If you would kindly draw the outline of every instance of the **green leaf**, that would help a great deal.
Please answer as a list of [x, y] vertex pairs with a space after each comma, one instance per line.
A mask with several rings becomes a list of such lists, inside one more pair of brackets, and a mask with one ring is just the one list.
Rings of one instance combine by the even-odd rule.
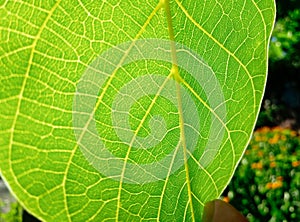
[[1, 63], [0, 76], [0, 165], [1, 173], [22, 205], [39, 219], [49, 221], [199, 221], [205, 203], [219, 196], [231, 178], [249, 140], [256, 120], [263, 94], [266, 79], [268, 44], [274, 20], [275, 8], [273, 0], [199, 1], [162, 0], [136, 1], [64, 1], [0, 1], [0, 59]]

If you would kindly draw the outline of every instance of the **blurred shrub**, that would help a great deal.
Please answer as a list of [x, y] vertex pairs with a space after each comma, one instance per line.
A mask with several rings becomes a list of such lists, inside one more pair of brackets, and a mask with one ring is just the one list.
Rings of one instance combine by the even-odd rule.
[[230, 183], [224, 193], [224, 200], [227, 200], [241, 212], [248, 217], [249, 221], [268, 221], [272, 222], [283, 221], [289, 222], [296, 221], [300, 221], [300, 197], [299, 193], [300, 185], [300, 139], [295, 131], [279, 128], [278, 127], [272, 128], [264, 127], [255, 131], [248, 148]]
[[[9, 212], [5, 213], [4, 213], [0, 211], [0, 222], [21, 222], [22, 220], [22, 208], [19, 203], [15, 202], [10, 205], [10, 209]], [[0, 198], [0, 207], [3, 204]]]

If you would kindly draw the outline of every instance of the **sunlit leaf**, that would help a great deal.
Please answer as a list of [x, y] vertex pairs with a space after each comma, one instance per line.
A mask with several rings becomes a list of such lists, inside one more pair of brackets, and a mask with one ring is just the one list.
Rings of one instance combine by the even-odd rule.
[[232, 176], [248, 142], [257, 117], [265, 86], [269, 37], [273, 26], [275, 11], [274, 0], [199, 1], [192, 0], [130, 1], [69, 1], [0, 1], [0, 74], [0, 165], [1, 173], [22, 205], [39, 219], [49, 221], [200, 221], [204, 203], [219, 196]]

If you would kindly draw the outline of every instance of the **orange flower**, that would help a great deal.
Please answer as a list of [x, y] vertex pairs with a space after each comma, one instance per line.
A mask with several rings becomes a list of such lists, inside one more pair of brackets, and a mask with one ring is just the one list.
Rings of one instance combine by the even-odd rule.
[[260, 157], [263, 157], [264, 153], [263, 151], [258, 151], [257, 155]]
[[272, 189], [276, 189], [282, 187], [283, 184], [282, 181], [274, 181], [276, 182], [272, 183]]
[[258, 142], [265, 141], [267, 140], [266, 136], [264, 134], [256, 133], [254, 135], [254, 141]]
[[251, 166], [252, 169], [262, 169], [263, 168], [263, 164], [260, 162], [256, 162], [258, 163], [252, 163]]
[[269, 143], [271, 144], [275, 144], [279, 141], [280, 137], [280, 135], [279, 134], [275, 134], [272, 138], [269, 139]]
[[229, 203], [230, 199], [227, 195], [226, 197], [223, 197], [223, 201], [227, 203]]
[[266, 184], [266, 188], [268, 189], [272, 189], [272, 183], [270, 182]]
[[271, 162], [270, 164], [270, 168], [272, 168], [276, 167], [276, 162]]
[[262, 137], [261, 136], [256, 134], [255, 136], [254, 134], [254, 140], [258, 142], [261, 141], [262, 141]]
[[280, 140], [285, 141], [286, 140], [286, 136], [285, 135], [281, 135]]
[[293, 161], [292, 164], [293, 167], [297, 167], [300, 166], [300, 160], [298, 161]]
[[276, 189], [282, 187], [283, 184], [282, 181], [276, 181], [274, 182], [270, 182], [266, 184], [266, 188], [269, 189]]
[[278, 181], [283, 181], [283, 177], [281, 176], [279, 176], [275, 179]]
[[273, 127], [272, 130], [274, 132], [279, 132], [285, 129], [279, 126], [275, 126], [277, 127]]
[[291, 130], [290, 135], [293, 137], [297, 136], [297, 132], [296, 131], [292, 131]]
[[270, 131], [270, 128], [266, 126], [261, 128], [260, 128], [255, 131], [257, 132], [266, 133]]

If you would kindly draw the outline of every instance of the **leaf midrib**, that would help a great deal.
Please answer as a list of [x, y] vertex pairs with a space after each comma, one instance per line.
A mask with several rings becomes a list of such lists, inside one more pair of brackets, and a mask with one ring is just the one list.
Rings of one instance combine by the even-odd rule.
[[175, 38], [172, 21], [172, 17], [170, 7], [170, 1], [166, 0], [164, 3], [168, 27], [171, 47], [172, 66], [171, 73], [173, 77], [176, 81], [176, 92], [178, 103], [179, 122], [180, 128], [180, 139], [182, 144], [184, 157], [184, 163], [187, 186], [188, 199], [188, 203], [190, 207], [191, 214], [193, 222], [195, 221], [195, 217], [192, 199], [192, 195], [190, 177], [189, 173], [188, 158], [186, 142], [184, 128], [184, 119], [182, 105], [181, 89], [180, 83], [182, 82], [178, 67], [177, 58], [176, 48], [175, 43]]

